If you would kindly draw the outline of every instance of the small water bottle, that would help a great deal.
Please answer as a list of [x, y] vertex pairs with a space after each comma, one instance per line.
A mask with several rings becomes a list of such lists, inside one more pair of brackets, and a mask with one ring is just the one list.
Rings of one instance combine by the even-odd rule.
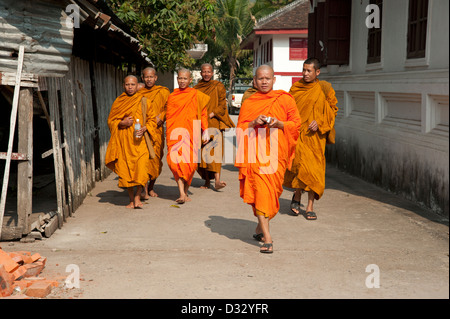
[[137, 131], [141, 129], [141, 126], [138, 118], [137, 120], [136, 118], [136, 122], [134, 126], [134, 135], [136, 139], [139, 139], [143, 136], [138, 135]]

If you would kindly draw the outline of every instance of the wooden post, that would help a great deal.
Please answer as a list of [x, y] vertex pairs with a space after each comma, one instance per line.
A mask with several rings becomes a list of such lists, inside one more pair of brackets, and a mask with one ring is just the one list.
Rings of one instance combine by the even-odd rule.
[[17, 202], [18, 226], [21, 226], [23, 230], [22, 234], [25, 235], [29, 234], [31, 230], [30, 227], [31, 225], [30, 218], [32, 211], [32, 197], [33, 175], [33, 95], [32, 88], [21, 88], [20, 93], [20, 101], [18, 113], [18, 152], [27, 154], [28, 161], [19, 161], [18, 164], [17, 187]]
[[50, 119], [52, 139], [53, 153], [54, 162], [55, 178], [56, 187], [58, 224], [60, 229], [62, 227], [64, 220], [64, 212], [65, 198], [64, 194], [65, 190], [64, 185], [64, 179], [63, 166], [60, 146], [59, 127], [59, 106], [56, 83], [56, 80], [52, 78], [48, 78], [48, 90], [50, 113]]
[[16, 80], [13, 98], [13, 102], [12, 107], [10, 125], [10, 131], [6, 162], [3, 181], [1, 197], [0, 204], [0, 239], [1, 241], [1, 236], [3, 224], [4, 210], [5, 210], [7, 189], [8, 185], [12, 152], [13, 143], [16, 123], [19, 98], [19, 93], [21, 82], [22, 69], [23, 65], [24, 53], [24, 46], [20, 46], [19, 49], [18, 64], [16, 76]]

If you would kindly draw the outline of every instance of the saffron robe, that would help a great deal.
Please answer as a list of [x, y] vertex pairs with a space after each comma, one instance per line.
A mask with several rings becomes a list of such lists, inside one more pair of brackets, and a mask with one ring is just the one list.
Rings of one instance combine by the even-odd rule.
[[[105, 165], [119, 176], [118, 187], [131, 187], [141, 185], [145, 185], [149, 178], [148, 172], [150, 168], [150, 161], [148, 149], [144, 138], [136, 139], [134, 136], [134, 125], [139, 118], [141, 125], [146, 125], [148, 131], [151, 136], [155, 134], [156, 126], [155, 115], [153, 109], [147, 105], [147, 122], [143, 124], [143, 117], [141, 101], [141, 95], [137, 93], [129, 97], [124, 91], [113, 103], [107, 121], [111, 136], [107, 149], [105, 157]], [[119, 124], [123, 118], [128, 116], [132, 116], [134, 120], [134, 124], [126, 128], [119, 128]]]
[[[313, 191], [316, 200], [320, 199], [324, 193], [325, 185], [325, 171], [326, 167], [325, 148], [328, 133], [333, 129], [338, 108], [336, 107], [337, 101], [334, 90], [329, 82], [323, 81], [319, 81], [312, 83], [307, 83], [301, 80], [291, 86], [290, 92], [293, 96], [296, 102], [301, 117], [303, 122], [300, 131], [300, 136], [297, 143], [294, 162], [293, 160], [292, 168], [286, 172], [284, 186], [292, 188], [298, 188], [307, 191]], [[317, 123], [319, 129], [315, 132], [311, 131], [307, 128], [314, 119]]]
[[[214, 179], [214, 173], [220, 173], [222, 164], [223, 154], [223, 132], [225, 129], [234, 128], [235, 125], [229, 116], [226, 100], [226, 90], [224, 86], [221, 82], [214, 80], [207, 81], [201, 80], [194, 88], [211, 97], [207, 106], [209, 134], [212, 138], [212, 141], [202, 147], [202, 156], [197, 171], [203, 179]], [[210, 118], [209, 115], [212, 111], [214, 113], [214, 117]], [[212, 130], [211, 128], [216, 128]]]
[[[148, 105], [152, 108], [156, 116], [158, 116], [164, 123], [166, 115], [166, 105], [170, 92], [168, 88], [158, 85], [154, 85], [151, 89], [144, 88], [138, 91], [138, 93], [147, 98]], [[156, 156], [150, 160], [150, 165], [149, 174], [151, 180], [156, 180], [161, 173], [163, 165], [164, 145], [165, 141], [164, 134], [164, 128], [162, 124], [160, 126], [156, 126], [155, 133], [154, 135], [151, 135], [152, 144], [155, 151]]]
[[[208, 127], [208, 116], [206, 106], [210, 98], [205, 94], [193, 88], [187, 88], [183, 90], [176, 89], [169, 95], [166, 112], [166, 137], [168, 150], [167, 159], [167, 163], [173, 174], [176, 181], [181, 177], [190, 185], [200, 159], [201, 135], [201, 130], [206, 130]], [[199, 128], [197, 125], [196, 120], [201, 121]]]
[[[265, 94], [258, 92], [247, 98], [241, 108], [236, 131], [238, 144], [235, 166], [239, 168], [240, 195], [244, 202], [252, 206], [253, 211], [256, 217], [256, 210], [271, 219], [279, 212], [279, 198], [283, 190], [282, 186], [285, 170], [290, 166], [293, 159], [301, 121], [295, 102], [291, 95], [281, 89]], [[254, 130], [248, 128], [249, 123], [257, 118], [260, 114], [276, 118], [284, 123], [284, 129], [270, 129], [256, 125]], [[271, 154], [268, 159], [267, 154]], [[248, 129], [247, 134], [244, 132]]]

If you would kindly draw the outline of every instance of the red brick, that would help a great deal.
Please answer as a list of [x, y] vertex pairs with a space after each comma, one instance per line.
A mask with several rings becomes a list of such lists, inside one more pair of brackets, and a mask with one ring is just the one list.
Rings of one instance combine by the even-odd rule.
[[26, 266], [21, 266], [13, 272], [11, 273], [13, 276], [15, 281], [16, 280], [20, 279], [26, 274], [27, 270], [25, 267]]
[[3, 265], [6, 271], [11, 273], [12, 272], [19, 268], [19, 264], [14, 261], [10, 256], [10, 255], [2, 250], [0, 250], [0, 264]]
[[24, 263], [23, 256], [23, 255], [15, 253], [16, 252], [11, 252], [7, 254], [9, 254], [9, 255], [12, 259], [13, 260], [20, 265]]
[[43, 298], [47, 296], [47, 295], [51, 293], [52, 287], [51, 283], [44, 281], [37, 281], [28, 287], [25, 293], [27, 296], [32, 297]]
[[36, 253], [31, 256], [32, 262], [34, 262], [40, 259], [41, 257], [42, 256], [38, 253]]
[[12, 285], [13, 283], [14, 278], [13, 277], [10, 273], [6, 271], [3, 265], [0, 265], [0, 297], [3, 297], [8, 296], [12, 293], [13, 289]]
[[26, 278], [27, 277], [33, 277], [38, 276], [41, 272], [43, 270], [44, 266], [42, 263], [36, 262], [35, 263], [29, 264], [24, 264], [26, 265], [22, 266], [26, 268], [26, 271], [24, 275], [22, 275]]
[[34, 282], [35, 281], [30, 281], [25, 279], [21, 279], [23, 280], [14, 281], [12, 285], [13, 289], [16, 287], [19, 287], [21, 291], [27, 288], [33, 284]]

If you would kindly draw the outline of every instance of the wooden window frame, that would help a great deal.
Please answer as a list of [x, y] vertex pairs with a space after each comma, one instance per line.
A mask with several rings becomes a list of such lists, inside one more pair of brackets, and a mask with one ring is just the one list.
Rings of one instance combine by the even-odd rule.
[[413, 59], [424, 58], [426, 57], [426, 53], [428, 25], [429, 0], [409, 0], [408, 17], [408, 24], [407, 47], [407, 59]]
[[367, 60], [367, 64], [381, 63], [382, 43], [382, 27], [383, 5], [383, 0], [370, 0], [370, 4], [378, 5], [380, 14], [380, 28], [372, 28], [368, 29], [368, 39]]

